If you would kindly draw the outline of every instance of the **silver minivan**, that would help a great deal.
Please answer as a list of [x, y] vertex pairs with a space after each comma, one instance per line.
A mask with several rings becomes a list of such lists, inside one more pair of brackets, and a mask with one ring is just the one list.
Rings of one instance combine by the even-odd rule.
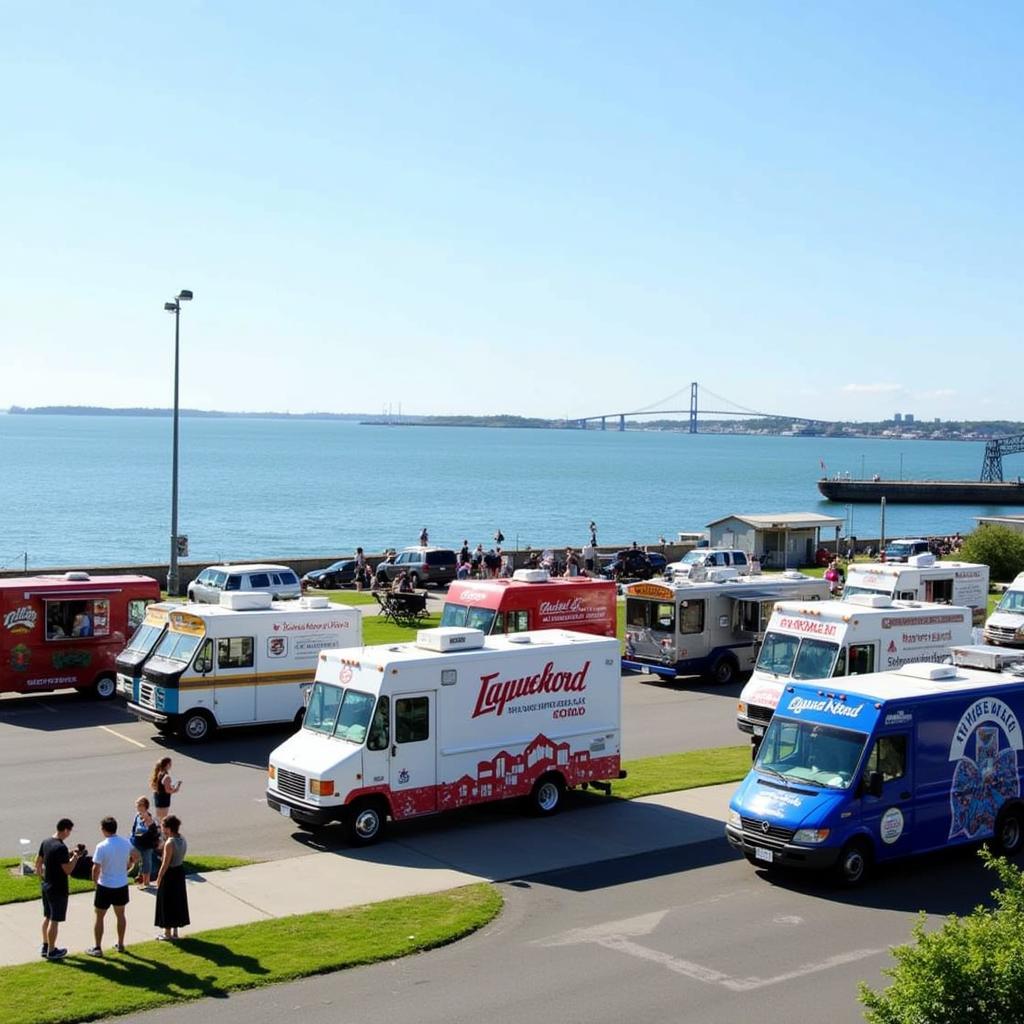
[[222, 592], [253, 591], [271, 593], [273, 600], [299, 598], [301, 594], [301, 585], [295, 572], [286, 566], [271, 564], [241, 564], [237, 565], [217, 565], [206, 568], [187, 586], [188, 599], [195, 602], [219, 604]]

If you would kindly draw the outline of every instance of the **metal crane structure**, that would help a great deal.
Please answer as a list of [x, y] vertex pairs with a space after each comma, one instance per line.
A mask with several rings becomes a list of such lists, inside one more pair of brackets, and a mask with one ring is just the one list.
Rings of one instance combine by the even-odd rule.
[[982, 470], [980, 478], [980, 482], [1003, 482], [1004, 478], [1003, 474], [1002, 457], [1006, 455], [1024, 452], [1024, 434], [990, 440], [986, 444]]

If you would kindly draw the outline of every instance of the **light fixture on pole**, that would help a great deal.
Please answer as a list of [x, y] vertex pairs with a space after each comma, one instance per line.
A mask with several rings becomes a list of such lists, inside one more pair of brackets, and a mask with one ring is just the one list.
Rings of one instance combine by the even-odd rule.
[[167, 579], [167, 591], [169, 596], [179, 596], [178, 556], [179, 550], [178, 523], [178, 461], [179, 439], [179, 335], [181, 302], [193, 300], [193, 293], [189, 290], [181, 290], [173, 302], [164, 303], [165, 311], [172, 312], [175, 317], [174, 376], [172, 463], [171, 538], [169, 567]]

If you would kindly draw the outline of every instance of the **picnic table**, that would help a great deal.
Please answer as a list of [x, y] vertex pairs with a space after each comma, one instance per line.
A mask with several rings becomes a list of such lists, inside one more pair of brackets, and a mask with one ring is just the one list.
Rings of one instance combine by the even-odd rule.
[[398, 625], [411, 626], [418, 624], [427, 617], [426, 592], [401, 592], [393, 590], [374, 590], [373, 594], [380, 608], [380, 615], [386, 621], [390, 620]]

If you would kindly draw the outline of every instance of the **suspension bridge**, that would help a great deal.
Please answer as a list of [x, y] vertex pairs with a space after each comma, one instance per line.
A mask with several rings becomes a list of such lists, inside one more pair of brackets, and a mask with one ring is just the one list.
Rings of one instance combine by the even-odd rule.
[[724, 409], [704, 408], [699, 405], [699, 382], [692, 382], [689, 386], [689, 408], [665, 408], [687, 393], [685, 387], [668, 396], [641, 408], [630, 411], [592, 415], [569, 421], [581, 429], [597, 429], [606, 430], [610, 421], [618, 431], [625, 431], [627, 419], [637, 417], [688, 415], [689, 433], [698, 433], [699, 416], [745, 417], [784, 419], [794, 423], [821, 426], [830, 426], [830, 421], [797, 416], [781, 413], [758, 411], [716, 394], [705, 387], [700, 390], [700, 394], [708, 396], [712, 402], [728, 406]]

